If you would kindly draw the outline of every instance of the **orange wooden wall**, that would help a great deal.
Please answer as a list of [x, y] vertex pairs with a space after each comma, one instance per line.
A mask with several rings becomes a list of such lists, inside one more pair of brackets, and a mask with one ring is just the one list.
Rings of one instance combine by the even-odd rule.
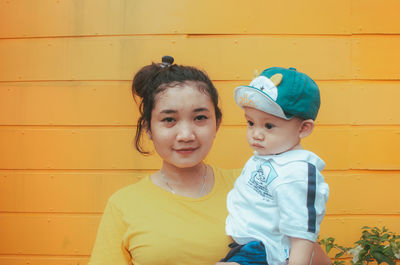
[[400, 174], [400, 21], [398, 17], [400, 2], [396, 0], [327, 0], [280, 1], [258, 0], [245, 1], [181, 0], [160, 1], [118, 0], [0, 0], [0, 265], [50, 265], [87, 264], [99, 220], [107, 198], [119, 188], [137, 180], [141, 173], [156, 170], [161, 165], [158, 157], [143, 157], [134, 150], [133, 141], [137, 112], [130, 94], [130, 80], [140, 67], [153, 61], [159, 62], [162, 55], [173, 55], [179, 64], [194, 65], [206, 70], [221, 92], [224, 121], [208, 161], [221, 167], [236, 168], [244, 164], [250, 153], [245, 140], [245, 127], [241, 111], [233, 104], [232, 91], [237, 85], [249, 83], [255, 72], [270, 66], [295, 67], [313, 77], [321, 87], [322, 105], [316, 130], [305, 142], [305, 146], [319, 154], [326, 162], [325, 176], [332, 190], [321, 234], [337, 237], [339, 243], [348, 244], [358, 239], [361, 225], [386, 226], [400, 235], [400, 201], [399, 197]]

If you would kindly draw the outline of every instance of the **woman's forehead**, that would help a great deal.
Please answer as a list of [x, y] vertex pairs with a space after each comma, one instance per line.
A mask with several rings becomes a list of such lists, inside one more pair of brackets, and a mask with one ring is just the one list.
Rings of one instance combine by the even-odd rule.
[[196, 107], [202, 107], [212, 105], [211, 98], [205, 92], [201, 90], [195, 85], [181, 84], [182, 85], [167, 88], [161, 92], [156, 95], [155, 102], [155, 108], [172, 108], [191, 107], [195, 108]]

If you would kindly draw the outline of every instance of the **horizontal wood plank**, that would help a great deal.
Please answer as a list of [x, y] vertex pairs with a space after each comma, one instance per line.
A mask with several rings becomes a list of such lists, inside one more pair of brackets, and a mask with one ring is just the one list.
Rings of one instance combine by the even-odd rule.
[[28, 256], [22, 255], [20, 256], [16, 255], [12, 256], [4, 255], [0, 255], [0, 265], [87, 265], [89, 261], [89, 257], [78, 257], [80, 258], [72, 257], [64, 257], [44, 256]]
[[59, 80], [131, 80], [133, 74], [142, 66], [154, 61], [159, 61], [162, 55], [170, 54], [175, 57], [178, 64], [194, 65], [207, 70], [214, 80], [247, 80], [253, 77], [254, 70], [265, 68], [265, 64], [289, 67], [293, 66], [317, 79], [339, 80], [344, 79], [379, 79], [396, 80], [400, 78], [397, 68], [397, 63], [400, 57], [400, 52], [397, 48], [400, 44], [400, 36], [360, 36], [356, 38], [338, 37], [276, 36], [213, 36], [204, 37], [162, 36], [134, 36], [83, 38], [37, 39], [30, 39], [4, 40], [0, 41], [0, 55], [3, 59], [0, 63], [0, 81]]
[[304, 36], [233, 36], [229, 35], [217, 36], [186, 36], [182, 35], [172, 36], [155, 35], [151, 36], [85, 37], [81, 38], [37, 39], [13, 39], [0, 41], [0, 81], [59, 80], [131, 80], [134, 73], [141, 67], [154, 61], [159, 62], [161, 57], [166, 54], [174, 56], [177, 64], [198, 66], [208, 72], [213, 80], [248, 80], [252, 78], [255, 70], [265, 69], [265, 64], [288, 67], [292, 66], [307, 73], [315, 79], [351, 79], [351, 40], [345, 37], [329, 36], [312, 37]]
[[127, 82], [111, 81], [113, 82], [100, 81], [94, 82], [77, 81], [73, 82], [30, 82], [0, 83], [0, 124], [5, 125], [118, 125], [136, 125], [138, 111], [133, 99], [131, 91], [131, 82]]
[[[2, 127], [0, 131], [0, 169], [158, 169], [161, 162], [157, 156], [142, 156], [133, 148], [134, 129], [126, 128], [70, 128], [24, 128]], [[377, 127], [328, 127], [318, 126], [312, 135], [303, 140], [304, 147], [318, 154], [325, 160], [328, 170], [367, 169], [399, 170], [400, 162], [397, 153], [400, 148], [399, 128], [395, 126]], [[218, 133], [215, 144], [208, 157], [209, 162], [225, 168], [235, 168], [244, 163], [252, 153], [247, 144], [245, 127], [222, 127]], [[241, 150], [238, 154], [235, 150]], [[147, 141], [148, 146], [152, 146]]]
[[119, 169], [151, 169], [160, 167], [160, 161], [156, 155], [152, 156], [144, 156], [139, 154], [134, 148], [134, 138], [135, 130], [128, 128], [104, 129], [96, 128], [80, 129], [50, 128], [46, 129], [36, 128], [32, 129], [28, 127], [25, 129], [0, 128], [0, 168], [5, 169]]
[[57, 171], [51, 172], [44, 171], [40, 172], [36, 171], [7, 171], [0, 171], [0, 212], [21, 212], [74, 213], [102, 213], [109, 197], [119, 189], [136, 182], [142, 177], [148, 175], [152, 171], [144, 172], [120, 172], [116, 171], [106, 172], [102, 171], [92, 172], [61, 172]]
[[352, 58], [353, 71], [355, 79], [375, 79], [396, 80], [400, 80], [400, 73], [398, 69], [398, 62], [400, 59], [400, 51], [398, 48], [400, 45], [400, 35], [389, 36], [380, 37], [374, 36], [358, 36], [353, 39]]
[[[71, 255], [90, 255], [96, 235], [96, 231], [100, 220], [100, 216], [96, 216], [76, 215], [72, 216], [64, 215], [48, 215], [42, 214], [38, 215], [22, 214], [0, 214], [0, 231], [2, 235], [2, 239], [0, 242], [0, 255], [15, 255], [19, 254], [30, 255], [61, 255], [66, 256]], [[349, 245], [358, 240], [361, 234], [361, 227], [366, 225], [380, 227], [385, 226], [395, 233], [400, 234], [400, 216], [370, 216], [326, 216], [322, 224], [320, 236], [322, 238], [329, 236], [335, 237], [339, 244]]]
[[69, 215], [19, 214], [0, 214], [0, 233], [2, 236], [0, 243], [0, 254], [7, 255], [28, 254], [26, 255], [39, 254], [62, 255], [90, 255], [96, 235], [98, 226], [100, 219], [100, 215], [93, 216], [87, 215], [77, 216], [79, 215]]
[[398, 17], [398, 10], [400, 10], [400, 2], [396, 0], [387, 0], [383, 3], [382, 1], [376, 0], [352, 0], [351, 3], [352, 8], [351, 16], [352, 32], [358, 34], [396, 34], [400, 33], [400, 25]]
[[[59, 1], [43, 0], [41, 5], [33, 5], [27, 0], [21, 1], [0, 1], [0, 24], [5, 26], [0, 28], [0, 38], [54, 36], [117, 35], [126, 34], [287, 34], [349, 34], [351, 29], [350, 21], [351, 11], [351, 2], [345, 0], [327, 1], [322, 6], [318, 0], [305, 0], [301, 2], [286, 0], [275, 2], [256, 0], [249, 2], [238, 1], [234, 2], [205, 0], [201, 1], [185, 1], [173, 0], [168, 2], [151, 0], [138, 2], [134, 1], [120, 0], [109, 1], [105, 0], [95, 1]], [[154, 19], [163, 23], [149, 23], [149, 16]], [[284, 17], [291, 19], [282, 19]]]
[[[101, 213], [110, 195], [119, 189], [133, 183], [151, 172], [123, 172], [113, 171], [109, 172], [99, 171], [80, 172], [14, 171], [0, 171], [0, 212], [73, 213]], [[397, 189], [400, 185], [399, 171], [362, 171], [358, 172], [348, 171], [323, 171], [323, 175], [330, 187], [330, 195], [327, 207], [327, 215], [382, 214], [400, 214], [400, 199], [397, 195]]]
[[327, 208], [327, 215], [355, 215], [359, 214], [372, 215], [384, 214], [388, 215], [392, 214], [396, 215], [400, 215], [400, 210], [398, 206], [400, 203], [400, 198], [398, 195], [398, 188], [400, 184], [399, 171], [324, 171], [323, 174], [330, 188], [330, 193]]
[[[5, 125], [128, 125], [136, 125], [138, 114], [137, 106], [132, 98], [130, 85], [131, 81], [76, 81], [72, 82], [22, 82], [0, 83], [0, 124]], [[393, 125], [400, 124], [400, 110], [397, 106], [397, 98], [400, 98], [400, 82], [396, 81], [317, 81], [321, 91], [322, 104], [317, 120], [318, 125], [343, 125], [347, 124], [360, 125]], [[220, 94], [220, 100], [223, 113], [223, 125], [243, 125], [245, 122], [242, 110], [234, 103], [233, 92], [236, 86], [250, 83], [250, 79], [245, 81], [216, 81], [215, 84]], [[375, 104], [379, 104], [379, 108], [372, 108]]]
[[[108, 1], [104, 0], [100, 1], [72, 1], [61, 2], [45, 0], [41, 6], [30, 5], [28, 0], [22, 1], [0, 1], [0, 23], [5, 26], [0, 28], [0, 38], [40, 37], [47, 36], [70, 36], [140, 34], [347, 34], [351, 33], [372, 34], [386, 33], [390, 34], [399, 33], [400, 29], [396, 12], [399, 8], [399, 2], [395, 0], [385, 1], [385, 5], [378, 0], [326, 1], [322, 6], [317, 0], [309, 0], [299, 3], [286, 0], [275, 3], [267, 2], [261, 0], [249, 2], [237, 2], [233, 5], [227, 5], [224, 1], [216, 2], [210, 0], [198, 2], [190, 1], [183, 3], [179, 1], [160, 2], [148, 1], [137, 3], [124, 0]], [[163, 23], [144, 23], [149, 13], [165, 22]], [[273, 10], [269, 14], [265, 17], [265, 10]], [[287, 20], [280, 20], [282, 16], [292, 18]]]
[[[321, 111], [317, 120], [323, 124], [339, 124], [343, 122], [347, 124], [360, 125], [396, 125], [400, 124], [400, 108], [397, 107], [396, 98], [400, 97], [400, 82], [384, 81], [352, 81], [350, 82], [321, 82], [321, 94], [322, 102]], [[373, 107], [378, 105], [380, 107]]]
[[382, 127], [379, 129], [368, 127], [357, 127], [352, 131], [351, 140], [351, 147], [349, 151], [349, 155], [351, 158], [351, 168], [364, 169], [381, 169], [384, 167], [389, 170], [392, 169], [398, 169], [400, 165], [400, 158], [399, 154], [400, 146], [400, 126], [395, 126], [389, 127]]
[[363, 226], [376, 227], [382, 228], [384, 226], [390, 230], [398, 235], [400, 234], [400, 215], [394, 216], [340, 216], [336, 217], [330, 216], [325, 217], [321, 226], [320, 234], [320, 238], [333, 237], [337, 240], [335, 242], [346, 247], [355, 247], [355, 242], [360, 239], [362, 228]]
[[[317, 81], [321, 94], [321, 107], [316, 121], [317, 125], [395, 125], [400, 124], [400, 109], [397, 105], [397, 99], [400, 98], [400, 82], [396, 81], [339, 81], [335, 82], [329, 81]], [[221, 103], [224, 115], [223, 120], [224, 124], [235, 125], [244, 124], [245, 121], [242, 110], [234, 103], [233, 94], [234, 88], [240, 85], [247, 84], [251, 82], [235, 81], [230, 82], [216, 82], [216, 85], [220, 92], [221, 96]], [[371, 107], [379, 104], [379, 108]]]

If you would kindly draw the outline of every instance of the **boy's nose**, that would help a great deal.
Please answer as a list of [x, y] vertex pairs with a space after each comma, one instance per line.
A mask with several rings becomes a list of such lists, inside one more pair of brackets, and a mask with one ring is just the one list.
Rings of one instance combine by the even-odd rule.
[[253, 134], [253, 139], [258, 140], [263, 140], [264, 138], [264, 136], [261, 130], [257, 129], [254, 129]]

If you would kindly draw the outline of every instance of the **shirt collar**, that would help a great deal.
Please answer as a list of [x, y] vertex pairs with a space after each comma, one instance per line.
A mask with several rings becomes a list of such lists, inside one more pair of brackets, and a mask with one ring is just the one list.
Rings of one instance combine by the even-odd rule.
[[254, 155], [257, 157], [267, 160], [273, 160], [276, 164], [281, 165], [282, 165], [295, 161], [304, 161], [309, 162], [313, 164], [317, 167], [319, 171], [323, 170], [325, 166], [325, 162], [315, 154], [313, 152], [306, 150], [291, 150], [280, 154], [274, 155], [265, 155], [267, 156], [259, 155], [255, 150]]

